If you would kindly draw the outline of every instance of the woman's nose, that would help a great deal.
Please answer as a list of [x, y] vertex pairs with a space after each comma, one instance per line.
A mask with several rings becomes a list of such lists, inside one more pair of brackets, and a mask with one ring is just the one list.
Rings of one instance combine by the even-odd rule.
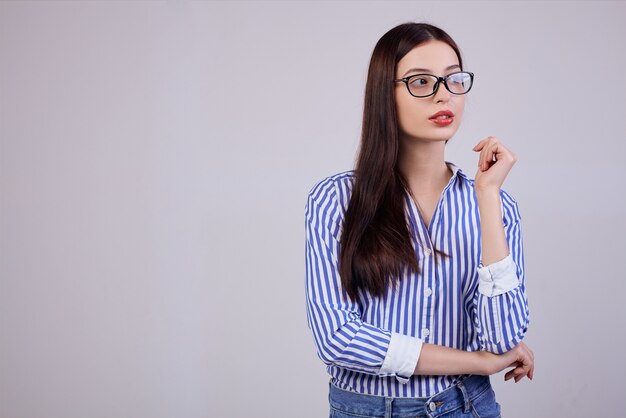
[[437, 88], [437, 89], [434, 95], [434, 99], [437, 101], [444, 100], [444, 101], [448, 101], [451, 95], [452, 94], [448, 91], [443, 82], [439, 82]]

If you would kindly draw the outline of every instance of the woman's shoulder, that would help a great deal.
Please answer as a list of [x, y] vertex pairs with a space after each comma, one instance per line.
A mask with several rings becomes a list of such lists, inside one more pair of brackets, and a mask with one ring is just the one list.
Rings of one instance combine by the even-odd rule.
[[314, 183], [308, 193], [309, 197], [317, 197], [318, 195], [327, 193], [329, 189], [340, 189], [336, 191], [349, 190], [353, 187], [355, 176], [355, 170], [349, 170], [347, 171], [339, 172], [322, 178]]
[[307, 203], [308, 208], [312, 205], [328, 207], [340, 207], [344, 213], [349, 202], [349, 199], [356, 175], [354, 170], [348, 170], [329, 175], [315, 182], [308, 192]]
[[509, 225], [511, 223], [517, 222], [521, 220], [521, 217], [517, 201], [512, 194], [508, 192], [501, 188], [500, 192], [502, 207], [503, 217], [505, 225]]

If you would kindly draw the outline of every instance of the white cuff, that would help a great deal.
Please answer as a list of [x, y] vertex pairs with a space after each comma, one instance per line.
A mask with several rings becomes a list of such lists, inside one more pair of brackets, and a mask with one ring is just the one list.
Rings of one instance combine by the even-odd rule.
[[383, 376], [395, 376], [399, 383], [406, 384], [414, 373], [416, 367], [423, 343], [421, 339], [397, 333], [392, 333], [390, 342], [386, 356], [380, 369], [379, 374]]
[[479, 280], [478, 291], [484, 295], [490, 297], [496, 296], [507, 292], [514, 289], [519, 286], [520, 282], [517, 276], [517, 267], [510, 253], [507, 257], [497, 262], [484, 266], [478, 267], [478, 278]]

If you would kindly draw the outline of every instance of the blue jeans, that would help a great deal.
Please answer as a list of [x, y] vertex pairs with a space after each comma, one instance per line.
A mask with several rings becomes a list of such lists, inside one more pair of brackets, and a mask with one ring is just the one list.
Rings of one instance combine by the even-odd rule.
[[329, 390], [330, 418], [344, 418], [367, 417], [394, 418], [436, 417], [455, 418], [459, 417], [474, 418], [501, 418], [500, 404], [496, 402], [495, 395], [490, 383], [489, 376], [470, 375], [464, 377], [454, 385], [428, 398], [399, 398], [376, 396], [356, 393], [340, 389], [331, 384]]

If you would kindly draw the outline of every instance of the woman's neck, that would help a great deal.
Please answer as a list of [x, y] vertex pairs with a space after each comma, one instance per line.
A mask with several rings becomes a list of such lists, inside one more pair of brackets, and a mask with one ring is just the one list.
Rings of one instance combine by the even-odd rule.
[[415, 195], [434, 194], [440, 193], [450, 180], [452, 173], [444, 159], [445, 141], [429, 142], [415, 142], [401, 141], [400, 146], [398, 160], [398, 167], [408, 183], [412, 193]]

